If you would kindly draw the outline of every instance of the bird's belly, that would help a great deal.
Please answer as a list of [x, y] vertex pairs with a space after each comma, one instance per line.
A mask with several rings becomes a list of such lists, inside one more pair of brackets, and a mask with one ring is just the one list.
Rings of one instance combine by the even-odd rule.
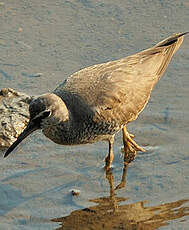
[[97, 129], [97, 127], [85, 129], [86, 128], [82, 128], [65, 130], [59, 127], [50, 127], [42, 130], [43, 134], [54, 142], [58, 144], [65, 145], [77, 145], [82, 144], [93, 143], [99, 141], [107, 140], [111, 138], [112, 134], [113, 135], [120, 130], [121, 127], [116, 127], [112, 128], [104, 127], [103, 128], [99, 126]]

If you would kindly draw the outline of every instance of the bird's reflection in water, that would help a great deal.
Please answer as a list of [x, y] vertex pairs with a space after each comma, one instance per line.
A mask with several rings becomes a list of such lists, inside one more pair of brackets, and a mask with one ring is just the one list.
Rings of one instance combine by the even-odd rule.
[[128, 200], [128, 198], [116, 197], [115, 190], [125, 187], [126, 183], [126, 177], [128, 166], [126, 163], [123, 168], [121, 183], [114, 188], [114, 178], [111, 170], [106, 171], [106, 177], [109, 183], [110, 189], [110, 197], [103, 197], [90, 200], [92, 202], [98, 204], [81, 210], [72, 211], [70, 215], [60, 218], [53, 219], [52, 221], [60, 223], [61, 227], [60, 227], [55, 230], [94, 230], [99, 230], [103, 229], [108, 230], [118, 229], [123, 230], [132, 230], [136, 229], [143, 230], [154, 230], [162, 226], [168, 225], [168, 221], [180, 218], [189, 215], [189, 206], [186, 206], [186, 204], [189, 200], [181, 200], [174, 202], [162, 204], [155, 206], [149, 207], [145, 207], [145, 203], [148, 201], [143, 201], [131, 204], [119, 204], [122, 202]]

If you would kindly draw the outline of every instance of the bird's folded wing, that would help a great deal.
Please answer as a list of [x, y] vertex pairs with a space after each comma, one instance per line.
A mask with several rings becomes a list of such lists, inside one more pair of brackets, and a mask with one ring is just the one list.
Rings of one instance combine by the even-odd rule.
[[120, 122], [120, 124], [127, 123], [130, 121], [135, 120], [147, 103], [149, 99], [151, 91], [166, 69], [173, 55], [180, 46], [183, 40], [182, 34], [177, 34], [164, 40], [153, 47], [138, 53], [119, 60], [96, 65], [80, 70], [72, 75], [58, 88], [55, 90], [62, 89], [80, 96], [95, 112], [97, 120], [112, 121]]

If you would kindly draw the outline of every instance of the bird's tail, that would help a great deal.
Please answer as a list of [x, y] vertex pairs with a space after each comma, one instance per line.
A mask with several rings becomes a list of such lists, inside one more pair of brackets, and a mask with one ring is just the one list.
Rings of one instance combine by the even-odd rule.
[[176, 45], [174, 51], [174, 53], [178, 50], [183, 41], [184, 37], [184, 35], [188, 34], [189, 32], [186, 32], [182, 33], [176, 33], [169, 37], [156, 44], [155, 47], [164, 47], [169, 46], [173, 44], [175, 44]]
[[157, 71], [158, 80], [159, 80], [166, 69], [173, 55], [174, 55], [181, 45], [183, 41], [184, 37], [185, 34], [189, 33], [189, 32], [184, 32], [186, 33], [179, 33], [173, 34], [173, 35], [158, 43], [153, 47], [152, 46], [152, 50], [154, 50], [154, 52], [159, 52], [163, 54], [162, 56], [162, 60], [160, 65]]

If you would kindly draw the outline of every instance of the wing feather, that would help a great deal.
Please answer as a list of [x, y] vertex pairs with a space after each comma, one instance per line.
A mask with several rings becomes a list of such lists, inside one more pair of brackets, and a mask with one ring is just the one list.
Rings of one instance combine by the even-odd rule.
[[72, 75], [61, 85], [54, 91], [64, 90], [80, 96], [90, 107], [95, 113], [95, 120], [102, 120], [110, 122], [115, 121], [121, 124], [125, 124], [137, 118], [139, 114], [144, 108], [148, 101], [152, 90], [154, 86], [160, 78], [166, 69], [173, 55], [178, 49], [182, 43], [183, 39], [183, 34], [176, 34], [164, 40], [153, 47], [138, 53], [119, 60], [109, 62], [88, 67], [77, 72]]

